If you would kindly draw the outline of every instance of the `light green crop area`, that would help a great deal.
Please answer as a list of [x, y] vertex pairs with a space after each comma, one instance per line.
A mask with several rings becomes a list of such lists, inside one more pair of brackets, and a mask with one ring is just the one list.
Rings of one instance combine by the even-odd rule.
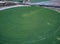
[[60, 13], [59, 13], [55, 11], [50, 10], [42, 7], [37, 7], [31, 6], [33, 7], [18, 7], [5, 10], [1, 11], [0, 12], [0, 44], [60, 44], [60, 41], [59, 43], [60, 39]]

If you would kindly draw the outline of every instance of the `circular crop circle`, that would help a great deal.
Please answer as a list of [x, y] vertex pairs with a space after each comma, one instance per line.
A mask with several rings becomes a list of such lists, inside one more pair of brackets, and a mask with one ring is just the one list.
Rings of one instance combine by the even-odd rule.
[[58, 41], [60, 40], [56, 38], [60, 38], [59, 37], [60, 34], [58, 34], [60, 31], [59, 32], [60, 28], [60, 13], [59, 13], [55, 11], [50, 10], [42, 7], [37, 7], [31, 6], [33, 7], [18, 7], [5, 10], [0, 11], [0, 44], [55, 44], [53, 43], [58, 44], [60, 43]]

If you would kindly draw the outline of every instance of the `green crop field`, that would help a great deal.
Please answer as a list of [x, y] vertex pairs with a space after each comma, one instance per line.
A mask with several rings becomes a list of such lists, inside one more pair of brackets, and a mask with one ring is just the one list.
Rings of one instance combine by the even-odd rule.
[[55, 11], [50, 10], [42, 7], [37, 7], [34, 6], [30, 7], [18, 7], [5, 10], [0, 11], [0, 44], [60, 44], [60, 13], [59, 13]]

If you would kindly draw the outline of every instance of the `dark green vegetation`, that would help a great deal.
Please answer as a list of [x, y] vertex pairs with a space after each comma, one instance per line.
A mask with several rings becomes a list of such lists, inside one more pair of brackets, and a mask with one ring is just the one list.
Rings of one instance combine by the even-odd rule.
[[40, 7], [18, 7], [14, 8], [1, 11], [0, 12], [0, 44], [60, 44], [60, 41], [59, 43], [60, 39], [60, 13], [58, 13], [54, 11], [44, 8]]
[[[31, 2], [36, 2], [45, 1], [49, 1], [47, 0], [31, 0]], [[23, 1], [21, 0], [12, 0], [15, 1]]]

